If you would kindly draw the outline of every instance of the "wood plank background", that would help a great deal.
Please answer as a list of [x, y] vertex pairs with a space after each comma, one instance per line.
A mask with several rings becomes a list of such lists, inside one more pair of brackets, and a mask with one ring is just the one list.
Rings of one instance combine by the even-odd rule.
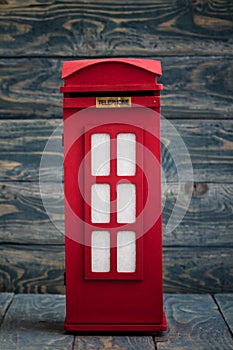
[[[161, 336], [155, 337], [156, 347], [157, 350], [164, 350], [175, 349], [179, 350], [198, 349], [209, 349], [207, 350], [223, 349], [228, 350], [233, 349], [232, 338], [220, 313], [222, 309], [213, 303], [213, 298], [209, 295], [173, 295], [165, 295], [165, 307], [167, 318], [169, 321], [169, 330]], [[224, 295], [221, 295], [224, 299]]]
[[218, 349], [227, 350], [233, 350], [231, 326], [231, 319], [226, 317], [228, 308], [232, 303], [232, 294], [203, 295], [199, 294], [164, 294], [164, 306], [166, 313], [168, 328], [167, 332], [160, 333], [155, 335], [123, 334], [112, 335], [100, 334], [85, 335], [66, 333], [64, 335], [63, 324], [65, 313], [65, 299], [64, 295], [51, 295], [46, 294], [42, 295], [35, 294], [25, 295], [26, 294], [0, 293], [0, 304], [4, 309], [4, 316], [2, 320], [0, 336], [0, 343], [3, 350], [46, 350], [50, 349], [63, 350], [98, 350], [158, 350], [156, 349], [175, 350], [203, 349], [214, 350]]
[[[46, 142], [52, 133], [62, 123], [62, 96], [59, 91], [62, 63], [67, 60], [91, 57], [141, 57], [162, 60], [163, 74], [159, 81], [165, 85], [161, 100], [163, 116], [172, 123], [183, 139], [190, 155], [193, 166], [194, 184], [190, 184], [190, 175], [186, 174], [187, 160], [182, 148], [175, 149], [178, 156], [176, 165], [169, 149], [175, 137], [174, 131], [162, 120], [162, 161], [165, 182], [163, 186], [164, 288], [166, 292], [208, 292], [212, 293], [233, 292], [233, 261], [232, 257], [233, 239], [233, 121], [233, 2], [228, 0], [180, 0], [172, 2], [167, 0], [90, 1], [84, 0], [63, 2], [39, 0], [5, 0], [0, 2], [0, 26], [1, 30], [0, 51], [0, 182], [0, 291], [34, 293], [63, 293], [64, 251], [62, 185], [57, 182], [61, 179], [62, 155], [61, 130], [51, 138], [55, 149], [46, 153], [49, 166], [43, 165], [40, 174], [43, 183], [42, 194], [49, 208], [50, 218], [43, 206], [39, 185], [39, 166]], [[183, 220], [172, 233], [166, 229], [172, 210], [176, 204], [175, 224], [189, 199], [190, 205]], [[182, 183], [177, 184], [177, 164], [183, 172]], [[178, 192], [181, 198], [177, 203]]]
[[231, 45], [231, 37], [233, 33], [232, 17], [233, 5], [231, 1], [225, 0], [180, 0], [172, 3], [168, 0], [134, 0], [122, 1], [114, 0], [110, 2], [105, 0], [89, 1], [71, 0], [65, 5], [57, 1], [35, 0], [17, 1], [9, 0], [1, 2], [3, 40], [1, 46], [1, 56], [9, 57], [9, 51], [13, 57], [32, 56], [69, 56], [73, 57], [88, 56], [116, 56], [121, 55], [125, 56], [132, 55], [148, 56], [162, 54], [168, 56], [212, 53], [221, 55], [228, 53], [232, 54]]
[[[163, 76], [160, 80], [164, 85], [164, 89], [161, 97], [162, 113], [166, 118], [200, 118], [210, 119], [231, 118], [233, 110], [232, 104], [233, 100], [232, 92], [233, 88], [232, 76], [233, 74], [233, 65], [232, 56], [228, 55], [222, 59], [222, 56], [207, 56], [163, 57], [160, 52], [157, 57], [155, 51], [152, 56], [147, 58], [162, 60], [163, 69]], [[73, 59], [73, 57], [66, 56], [62, 58], [33, 57], [15, 58], [1, 58], [1, 47], [0, 50], [0, 69], [2, 80], [2, 87], [0, 93], [0, 98], [1, 106], [0, 115], [2, 119], [7, 118], [62, 118], [62, 98], [58, 88], [63, 84], [61, 78], [61, 69], [63, 61]], [[135, 53], [131, 56], [136, 56]]]
[[228, 326], [231, 333], [233, 333], [233, 295], [231, 294], [216, 294], [214, 297], [214, 298], [218, 304], [224, 318]]

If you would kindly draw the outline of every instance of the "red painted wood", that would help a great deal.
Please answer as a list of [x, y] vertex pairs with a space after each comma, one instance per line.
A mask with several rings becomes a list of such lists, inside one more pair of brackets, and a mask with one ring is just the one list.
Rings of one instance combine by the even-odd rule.
[[[82, 93], [87, 92], [94, 92], [99, 91], [103, 92], [116, 91], [124, 92], [122, 91], [151, 91], [159, 90], [159, 91], [163, 89], [163, 85], [161, 84], [155, 84], [153, 80], [153, 82], [149, 84], [132, 84], [128, 82], [126, 82], [123, 84], [116, 84], [108, 83], [110, 84], [92, 85], [87, 84], [79, 85], [74, 85], [68, 84], [70, 85], [60, 87], [60, 91], [65, 93], [66, 92], [78, 92]], [[127, 86], [127, 90], [126, 90], [126, 86]]]
[[161, 63], [160, 61], [141, 59], [134, 59], [128, 58], [124, 59], [120, 58], [114, 58], [110, 59], [97, 59], [81, 60], [69, 61], [64, 63], [62, 73], [62, 78], [64, 79], [77, 72], [78, 71], [82, 70], [86, 70], [90, 67], [97, 66], [103, 71], [105, 70], [106, 65], [111, 64], [118, 64], [129, 65], [133, 66], [138, 69], [139, 68], [154, 73], [153, 75], [161, 76], [162, 74]]
[[72, 331], [84, 333], [87, 332], [87, 333], [100, 332], [118, 332], [122, 333], [137, 332], [137, 333], [142, 332], [146, 334], [152, 334], [156, 332], [165, 331], [166, 331], [167, 327], [166, 316], [164, 312], [163, 315], [163, 320], [161, 324], [143, 324], [145, 323], [139, 324], [84, 324], [86, 325], [78, 324], [73, 325], [68, 324], [64, 325], [67, 331]]
[[[80, 97], [78, 98], [64, 98], [63, 105], [64, 108], [85, 108], [88, 106], [94, 106], [95, 108], [96, 102], [96, 98], [94, 97]], [[160, 98], [156, 96], [132, 96], [131, 98], [132, 104], [148, 107], [159, 107], [160, 105]]]
[[138, 85], [138, 91], [140, 91], [144, 85], [151, 85], [157, 83], [157, 76], [161, 76], [161, 65], [160, 61], [145, 60], [137, 59], [115, 59], [82, 60], [65, 62], [62, 71], [62, 76], [65, 80], [65, 87], [80, 85], [85, 89], [85, 86], [89, 87], [92, 86], [92, 89], [104, 86], [106, 92], [116, 85], [121, 85], [124, 92], [127, 86]]
[[[96, 93], [101, 92], [103, 85], [112, 87], [115, 83], [125, 88], [124, 96], [128, 96], [128, 86], [137, 85], [142, 87], [140, 99], [141, 108], [130, 107], [126, 108], [87, 108], [93, 105], [93, 94], [89, 97], [67, 98], [66, 93], [64, 99], [64, 172], [65, 206], [66, 258], [66, 314], [65, 329], [72, 331], [123, 331], [152, 332], [166, 329], [166, 323], [163, 311], [162, 278], [162, 241], [161, 208], [160, 140], [159, 89], [152, 92], [157, 96], [143, 96], [143, 86], [153, 84], [160, 73], [158, 63], [154, 63], [154, 70], [149, 67], [147, 62], [143, 65], [135, 60], [133, 64], [124, 59], [106, 60], [86, 64], [80, 68], [79, 63], [65, 64], [64, 68], [65, 86], [95, 86]], [[90, 210], [85, 202], [85, 198], [88, 194], [88, 186], [94, 182], [99, 183], [108, 179], [111, 186], [115, 186], [118, 179], [113, 161], [110, 177], [89, 177], [85, 169], [85, 142], [84, 131], [86, 130], [86, 140], [93, 125], [99, 125], [100, 130], [108, 129], [112, 137], [123, 130], [141, 135], [137, 128], [142, 128], [142, 137], [139, 141], [143, 146], [143, 152], [137, 161], [142, 165], [142, 174], [122, 179], [137, 182], [137, 216], [143, 213], [142, 218], [137, 217], [136, 223], [126, 225], [137, 232], [141, 224], [141, 237], [137, 239], [137, 260], [136, 273], [126, 273], [123, 280], [122, 273], [116, 273], [116, 249], [111, 247], [111, 262], [113, 269], [110, 273], [103, 273], [96, 279], [90, 269], [91, 253], [84, 245], [85, 239], [90, 240], [89, 233], [92, 227], [111, 230], [111, 236], [114, 241], [116, 236], [115, 231], [123, 224], [117, 224], [113, 213], [109, 224], [90, 224], [88, 216]], [[68, 70], [69, 64], [73, 65], [72, 69]], [[150, 67], [152, 67], [154, 61], [150, 61]], [[151, 99], [156, 101], [154, 106]], [[133, 275], [138, 276], [134, 280]]]

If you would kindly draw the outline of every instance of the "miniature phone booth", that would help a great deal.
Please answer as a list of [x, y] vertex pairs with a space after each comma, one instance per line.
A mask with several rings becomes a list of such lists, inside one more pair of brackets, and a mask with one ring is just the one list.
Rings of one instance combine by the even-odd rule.
[[161, 177], [160, 154], [160, 92], [162, 85], [157, 83], [157, 77], [162, 75], [160, 61], [137, 59], [91, 59], [64, 62], [62, 73], [64, 85], [61, 89], [64, 95], [63, 102], [64, 132], [64, 172], [65, 206], [66, 280], [66, 312], [65, 329], [69, 331], [84, 332], [138, 332], [151, 333], [166, 330], [166, 319], [163, 310], [162, 275]]

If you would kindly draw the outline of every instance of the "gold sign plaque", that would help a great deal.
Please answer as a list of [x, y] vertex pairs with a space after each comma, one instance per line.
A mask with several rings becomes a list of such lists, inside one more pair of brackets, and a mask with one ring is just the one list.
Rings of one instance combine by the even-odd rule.
[[131, 97], [96, 97], [96, 107], [99, 108], [112, 108], [127, 107], [131, 107]]

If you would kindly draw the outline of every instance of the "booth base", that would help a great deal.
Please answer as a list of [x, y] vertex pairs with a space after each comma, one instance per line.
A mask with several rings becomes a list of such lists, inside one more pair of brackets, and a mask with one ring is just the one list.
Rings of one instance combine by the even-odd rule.
[[167, 327], [166, 316], [164, 312], [163, 314], [163, 322], [160, 324], [76, 324], [66, 323], [65, 321], [64, 329], [69, 332], [89, 333], [104, 332], [120, 332], [118, 333], [129, 332], [127, 333], [134, 332], [141, 333], [152, 334], [157, 332], [166, 331]]

